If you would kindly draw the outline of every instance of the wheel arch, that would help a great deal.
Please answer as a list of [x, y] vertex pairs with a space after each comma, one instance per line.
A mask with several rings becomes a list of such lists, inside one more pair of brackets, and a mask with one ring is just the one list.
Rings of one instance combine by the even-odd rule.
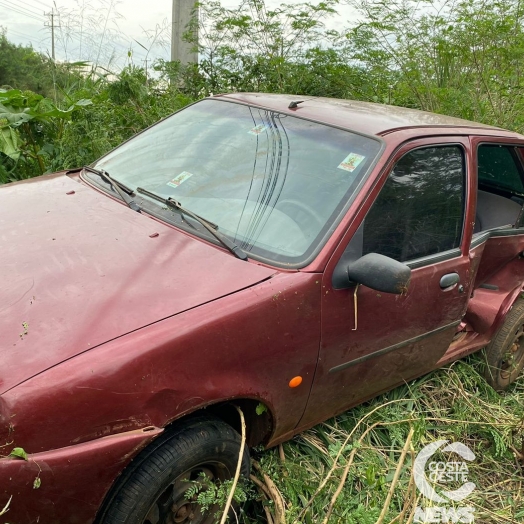
[[[241, 423], [239, 414], [236, 408], [239, 407], [244, 415], [246, 427], [246, 443], [249, 448], [268, 442], [273, 431], [273, 415], [269, 407], [264, 404], [259, 400], [248, 398], [235, 398], [230, 400], [218, 401], [212, 404], [200, 407], [173, 420], [166, 424], [163, 431], [144, 448], [139, 451], [123, 469], [107, 492], [94, 520], [94, 524], [103, 524], [107, 510], [117, 494], [119, 488], [133, 472], [139, 464], [143, 462], [151, 452], [186, 424], [200, 418], [220, 419], [241, 434]], [[257, 408], [261, 405], [265, 407], [258, 410], [260, 414], [257, 413]]]
[[[221, 419], [232, 427], [241, 435], [241, 422], [239, 414], [236, 407], [241, 409], [245, 419], [246, 431], [246, 443], [251, 448], [268, 442], [273, 432], [274, 427], [273, 420], [273, 415], [269, 407], [261, 401], [247, 398], [243, 398], [215, 403], [205, 408], [198, 409], [189, 415], [205, 415], [207, 412]], [[183, 421], [186, 417], [182, 417], [171, 424]]]
[[205, 417], [209, 415], [216, 417], [222, 420], [230, 426], [241, 435], [241, 422], [237, 407], [241, 409], [244, 416], [246, 428], [246, 443], [250, 448], [258, 445], [265, 444], [269, 441], [274, 429], [274, 417], [270, 407], [259, 399], [247, 398], [231, 398], [233, 399], [223, 400], [197, 407], [193, 410], [171, 420], [164, 425], [164, 433], [170, 433], [176, 430], [188, 421], [198, 417]]
[[504, 323], [506, 317], [509, 312], [519, 300], [519, 299], [523, 298], [523, 294], [524, 288], [520, 282], [519, 285], [515, 286], [507, 295], [501, 305], [494, 319], [490, 335], [490, 340], [497, 333]]

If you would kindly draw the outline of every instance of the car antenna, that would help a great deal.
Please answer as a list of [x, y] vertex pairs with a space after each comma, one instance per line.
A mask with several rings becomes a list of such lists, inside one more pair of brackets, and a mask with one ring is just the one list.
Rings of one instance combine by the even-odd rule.
[[318, 97], [313, 97], [305, 100], [293, 101], [292, 100], [288, 106], [289, 109], [294, 109], [298, 107], [298, 105], [308, 101], [313, 100], [320, 97], [316, 96]]

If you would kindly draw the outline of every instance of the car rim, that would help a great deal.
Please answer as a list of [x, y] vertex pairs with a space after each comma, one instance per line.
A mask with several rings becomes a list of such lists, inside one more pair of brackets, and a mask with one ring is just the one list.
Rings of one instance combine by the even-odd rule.
[[512, 342], [508, 349], [499, 362], [498, 368], [499, 370], [499, 376], [502, 383], [510, 383], [514, 381], [524, 366], [524, 325], [521, 325], [516, 331]]
[[197, 466], [179, 476], [167, 487], [150, 508], [143, 524], [210, 524], [214, 522], [214, 515], [218, 510], [218, 506], [212, 506], [204, 514], [197, 501], [198, 493], [189, 498], [185, 495], [194, 482], [199, 482], [201, 487], [199, 492], [206, 490], [206, 484], [224, 481], [226, 476], [227, 469], [223, 464], [217, 463]]

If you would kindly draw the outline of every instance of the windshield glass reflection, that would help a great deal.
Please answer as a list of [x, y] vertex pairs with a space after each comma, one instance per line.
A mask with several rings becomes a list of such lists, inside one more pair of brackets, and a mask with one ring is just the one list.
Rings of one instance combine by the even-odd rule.
[[319, 243], [353, 193], [380, 150], [380, 141], [353, 133], [276, 112], [218, 100], [204, 100], [177, 113], [124, 144], [97, 162], [96, 167], [107, 170], [114, 177], [134, 189], [140, 186], [166, 198], [173, 197], [193, 212], [218, 225], [220, 231], [228, 236], [246, 252], [278, 263], [301, 264], [319, 247]]

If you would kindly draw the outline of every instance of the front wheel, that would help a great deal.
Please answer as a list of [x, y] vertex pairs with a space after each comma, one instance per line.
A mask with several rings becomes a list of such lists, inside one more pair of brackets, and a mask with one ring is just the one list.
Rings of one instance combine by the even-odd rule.
[[503, 324], [490, 343], [485, 349], [486, 365], [485, 377], [489, 384], [497, 391], [503, 391], [512, 383], [517, 379], [524, 366], [524, 299], [518, 299], [508, 314]]
[[[218, 418], [209, 418], [192, 420], [156, 445], [150, 451], [146, 450], [140, 454], [114, 490], [114, 494], [100, 522], [106, 524], [211, 524], [215, 522], [215, 515], [219, 510], [217, 504], [204, 511], [197, 502], [197, 496], [187, 496], [186, 494], [196, 480], [203, 490], [208, 483], [220, 483], [233, 478], [237, 465], [240, 447], [240, 436], [234, 429]], [[248, 449], [245, 448], [242, 463], [241, 474], [245, 477], [249, 476], [250, 463]]]

